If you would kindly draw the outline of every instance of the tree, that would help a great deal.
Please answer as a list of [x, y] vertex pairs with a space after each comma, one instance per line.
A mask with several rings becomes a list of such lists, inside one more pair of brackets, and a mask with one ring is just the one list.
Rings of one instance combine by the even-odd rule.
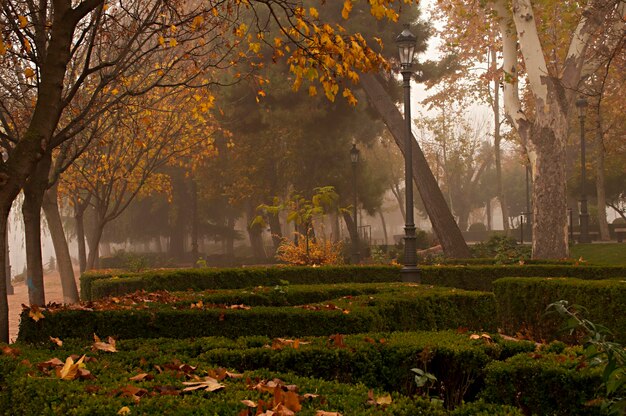
[[[313, 11], [305, 12], [288, 1], [221, 1], [191, 2], [185, 7], [163, 0], [106, 6], [103, 0], [52, 0], [36, 2], [7, 1], [2, 3], [0, 10], [4, 30], [0, 42], [0, 70], [2, 74], [2, 139], [7, 158], [0, 166], [0, 218], [6, 219], [12, 202], [45, 155], [72, 138], [99, 115], [124, 99], [155, 87], [196, 86], [215, 82], [214, 71], [237, 59], [237, 54], [226, 60], [236, 45], [245, 42], [254, 54], [258, 43], [251, 38], [237, 40], [224, 34], [233, 32], [240, 39], [246, 32], [240, 19], [241, 8], [253, 8], [253, 22], [257, 22], [260, 40], [265, 26], [273, 22], [284, 28], [284, 33], [298, 45], [290, 54], [289, 60], [300, 77], [310, 68], [320, 67], [313, 78], [320, 81], [331, 98], [337, 93], [336, 69], [341, 67], [343, 75], [352, 68], [367, 70], [385, 63], [367, 45], [364, 39], [355, 35], [339, 34], [330, 26], [309, 26], [306, 17], [316, 21]], [[0, 341], [8, 341], [8, 306], [5, 287], [0, 292]], [[393, 0], [374, 3], [371, 11], [391, 18], [397, 16], [389, 7]], [[188, 78], [181, 80], [175, 70], [183, 66], [194, 69]], [[269, 12], [270, 20], [255, 19], [258, 7]], [[39, 293], [35, 303], [45, 303], [41, 282], [36, 282]], [[0, 239], [5, 245], [6, 223], [1, 220]], [[5, 250], [3, 245], [0, 249], [0, 266], [4, 271]], [[75, 112], [64, 125], [61, 115], [66, 111]], [[277, 47], [277, 53], [285, 54], [285, 50]], [[350, 99], [349, 89], [342, 93]], [[39, 172], [49, 173], [41, 166]]]
[[[485, 14], [492, 17], [491, 23], [483, 26], [485, 35], [492, 28], [498, 27], [501, 41], [505, 114], [508, 121], [517, 133], [529, 157], [533, 180], [533, 258], [565, 258], [568, 253], [566, 198], [565, 148], [567, 140], [570, 116], [577, 93], [581, 90], [581, 80], [589, 73], [594, 72], [597, 65], [588, 55], [592, 42], [601, 32], [623, 26], [624, 3], [619, 1], [591, 0], [583, 4], [524, 0], [515, 0], [510, 4], [502, 0], [496, 0], [485, 3], [489, 8]], [[483, 10], [483, 3], [476, 1], [442, 1], [438, 2], [450, 14], [457, 13], [457, 5], [466, 13], [476, 10]], [[611, 50], [617, 45], [610, 43], [604, 46]], [[520, 98], [523, 90], [525, 102]]]

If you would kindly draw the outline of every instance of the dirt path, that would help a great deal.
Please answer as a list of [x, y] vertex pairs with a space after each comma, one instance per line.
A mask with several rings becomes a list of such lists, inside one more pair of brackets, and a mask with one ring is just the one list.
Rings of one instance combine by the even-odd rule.
[[[8, 296], [9, 308], [9, 339], [13, 342], [16, 340], [19, 328], [19, 320], [22, 309], [21, 305], [24, 304], [28, 305], [28, 288], [24, 283], [14, 284], [15, 294]], [[62, 303], [63, 299], [62, 290], [59, 273], [57, 272], [47, 273], [44, 277], [45, 293], [46, 302], [55, 302]], [[79, 283], [77, 277], [77, 286]], [[77, 272], [75, 276], [79, 276]]]

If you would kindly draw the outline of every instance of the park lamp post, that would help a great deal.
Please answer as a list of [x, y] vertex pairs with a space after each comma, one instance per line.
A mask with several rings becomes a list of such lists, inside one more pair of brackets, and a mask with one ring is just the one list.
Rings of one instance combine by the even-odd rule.
[[401, 67], [401, 73], [403, 77], [404, 102], [405, 136], [404, 156], [405, 158], [405, 195], [406, 211], [404, 264], [401, 271], [402, 281], [407, 282], [420, 282], [419, 270], [417, 266], [416, 241], [416, 230], [414, 222], [412, 162], [412, 139], [410, 100], [410, 84], [412, 73], [412, 66], [416, 45], [416, 36], [409, 30], [409, 26], [406, 24], [404, 30], [397, 36], [396, 41], [398, 48]]
[[585, 122], [586, 110], [588, 103], [585, 97], [582, 96], [576, 100], [576, 106], [578, 110], [580, 125], [580, 146], [581, 168], [581, 184], [580, 215], [580, 230], [579, 243], [590, 243], [589, 228], [589, 216], [587, 204], [586, 186], [586, 157], [585, 134]]
[[351, 150], [350, 151], [350, 156], [353, 174], [353, 214], [354, 224], [356, 235], [352, 244], [352, 248], [351, 263], [356, 264], [360, 263], [359, 240], [359, 235], [357, 213], [358, 196], [357, 193], [357, 167], [359, 160], [360, 153], [356, 146], [356, 141], [353, 141]]

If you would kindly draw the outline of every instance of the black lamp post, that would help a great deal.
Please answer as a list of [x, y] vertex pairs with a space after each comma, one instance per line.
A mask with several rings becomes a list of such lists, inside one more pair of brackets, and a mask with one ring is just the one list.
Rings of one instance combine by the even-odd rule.
[[579, 243], [590, 243], [589, 230], [589, 216], [588, 212], [586, 191], [585, 187], [586, 183], [586, 158], [585, 135], [585, 114], [588, 103], [585, 97], [581, 96], [576, 102], [576, 107], [578, 108], [580, 125], [581, 164], [581, 189], [580, 212], [580, 232]]
[[410, 92], [410, 83], [412, 72], [412, 65], [416, 44], [416, 36], [409, 29], [407, 24], [404, 30], [397, 36], [396, 41], [398, 48], [401, 67], [401, 71], [403, 78], [404, 102], [404, 117], [406, 125], [404, 153], [405, 161], [405, 189], [406, 207], [405, 242], [404, 265], [402, 269], [402, 280], [406, 282], [420, 282], [419, 270], [417, 266], [416, 241], [416, 230], [414, 222], [412, 162], [412, 133], [411, 129]]
[[355, 231], [356, 232], [355, 237], [352, 243], [352, 247], [351, 264], [357, 264], [360, 262], [359, 241], [358, 223], [357, 214], [357, 206], [358, 202], [357, 195], [357, 166], [359, 161], [359, 157], [360, 153], [356, 146], [356, 142], [352, 142], [352, 147], [350, 151], [350, 155], [353, 173], [353, 190], [354, 194], [353, 207], [353, 215]]

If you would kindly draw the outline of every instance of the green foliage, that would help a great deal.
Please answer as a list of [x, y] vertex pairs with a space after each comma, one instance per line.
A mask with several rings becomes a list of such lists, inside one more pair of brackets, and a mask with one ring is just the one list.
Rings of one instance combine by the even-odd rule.
[[[154, 367], [168, 368], [176, 358], [154, 344], [152, 353], [140, 356], [131, 351], [121, 351], [113, 355], [97, 354], [97, 361], [91, 361], [86, 365], [96, 380], [75, 381], [63, 381], [53, 376], [45, 376], [35, 368], [23, 364], [15, 365], [17, 359], [0, 355], [0, 367], [7, 378], [0, 380], [0, 410], [6, 415], [115, 415], [125, 406], [130, 409], [130, 414], [181, 415], [239, 415], [248, 408], [241, 400], [271, 401], [273, 393], [261, 393], [250, 388], [259, 381], [279, 378], [286, 384], [297, 385], [299, 394], [312, 393], [320, 396], [309, 400], [302, 400], [302, 409], [298, 414], [313, 416], [317, 410], [336, 411], [346, 415], [444, 415], [443, 410], [425, 401], [415, 401], [394, 393], [391, 404], [385, 407], [367, 404], [368, 388], [362, 385], [348, 385], [335, 382], [272, 372], [266, 370], [244, 373], [242, 378], [228, 378], [221, 381], [225, 388], [214, 392], [196, 391], [182, 394], [183, 382], [189, 379], [184, 372], [168, 369], [160, 374]], [[64, 357], [70, 354], [65, 351], [48, 351], [46, 356], [38, 352], [26, 355], [31, 362], [45, 361], [54, 355]], [[191, 373], [203, 375], [213, 368], [203, 361], [184, 362], [199, 367]], [[150, 381], [132, 382], [129, 378], [145, 371], [155, 378]], [[146, 394], [139, 393], [134, 398], [127, 386], [146, 389]], [[72, 353], [82, 353], [81, 349], [73, 348]], [[164, 387], [169, 388], [170, 394], [162, 393]], [[375, 396], [381, 396], [385, 392], [375, 391]], [[28, 376], [29, 372], [38, 375], [34, 377]]]
[[[159, 290], [182, 291], [190, 289], [197, 290], [239, 288], [258, 286], [275, 286], [282, 280], [297, 284], [389, 282], [397, 282], [401, 280], [400, 267], [393, 265], [376, 265], [372, 266], [278, 267], [256, 267], [242, 268], [150, 270], [139, 273], [115, 271], [101, 271], [84, 273], [81, 277], [81, 299], [92, 300], [107, 296], [118, 296], [138, 290], [155, 291]], [[626, 276], [626, 267], [610, 267], [573, 265], [566, 262], [548, 263], [535, 261], [522, 265], [487, 265], [473, 264], [468, 260], [462, 260], [466, 265], [437, 266], [420, 266], [422, 283], [471, 290], [492, 291], [492, 281], [509, 276], [538, 277], [564, 276], [592, 280]]]
[[273, 286], [285, 281], [296, 284], [344, 283], [351, 282], [383, 282], [400, 281], [400, 268], [391, 266], [338, 266], [304, 267], [260, 267], [238, 268], [153, 270], [140, 273], [90, 273], [81, 275], [81, 296], [83, 300], [90, 300], [112, 295], [116, 296], [140, 290], [153, 291], [161, 290], [180, 291], [191, 289], [195, 290], [241, 288], [259, 286]]
[[487, 242], [475, 244], [475, 245], [471, 247], [472, 254], [476, 257], [491, 257], [495, 258], [497, 264], [507, 264], [516, 263], [530, 259], [531, 255], [531, 250], [529, 246], [522, 245], [518, 245], [514, 238], [501, 235], [492, 235]]
[[524, 410], [524, 414], [566, 416], [584, 415], [588, 416], [601, 414], [599, 407], [586, 405], [594, 398], [597, 389], [601, 382], [600, 372], [581, 365], [581, 358], [571, 351], [566, 354], [537, 353], [519, 354], [503, 362], [493, 362], [486, 367], [485, 387], [480, 396], [487, 402], [498, 403], [519, 407]]
[[479, 401], [468, 403], [458, 408], [451, 412], [451, 416], [523, 416], [524, 414], [521, 410], [515, 407], [511, 406], [487, 403], [479, 400]]
[[586, 336], [583, 353], [586, 362], [591, 367], [602, 367], [602, 386], [605, 392], [600, 398], [602, 410], [611, 415], [622, 415], [626, 413], [626, 349], [620, 344], [608, 340], [613, 336], [607, 328], [596, 324], [583, 317], [580, 311], [584, 311], [583, 307], [577, 305], [572, 307], [567, 301], [562, 300], [549, 305], [548, 310], [554, 310], [562, 317], [566, 319], [565, 329], [571, 333], [577, 330], [582, 330]]
[[112, 257], [104, 257], [100, 259], [100, 267], [104, 269], [120, 269], [132, 272], [138, 272], [148, 268], [165, 267], [172, 265], [172, 261], [166, 257], [163, 253], [141, 253], [127, 252], [123, 250], [118, 250]]
[[577, 259], [582, 258], [583, 260], [592, 264], [612, 266], [626, 266], [626, 246], [622, 243], [594, 243], [592, 244], [576, 244], [572, 246], [570, 250], [571, 256]]
[[469, 226], [468, 231], [471, 232], [486, 232], [487, 230], [485, 224], [481, 223], [473, 223]]
[[[543, 339], [547, 340], [556, 338], [561, 321], [554, 316], [545, 316], [544, 312], [548, 305], [560, 299], [565, 300], [573, 304], [582, 305], [588, 312], [589, 319], [602, 325], [611, 326], [614, 330], [614, 340], [621, 342], [626, 341], [626, 281], [619, 279], [595, 280], [585, 280], [566, 278], [506, 278], [494, 282], [494, 290], [496, 297], [500, 327], [507, 333], [514, 333], [520, 331], [539, 340]], [[588, 334], [575, 333], [573, 335], [563, 334], [557, 337], [570, 342], [575, 342]]]
[[[303, 307], [284, 306], [280, 307], [260, 306], [249, 309], [221, 307], [190, 308], [189, 304], [182, 305], [150, 303], [151, 306], [138, 305], [132, 309], [127, 306], [121, 306], [116, 310], [115, 304], [107, 304], [104, 310], [53, 309], [44, 312], [45, 318], [36, 322], [28, 317], [28, 311], [24, 311], [20, 326], [19, 340], [29, 342], [47, 341], [49, 336], [65, 338], [89, 338], [94, 333], [104, 336], [115, 336], [123, 339], [164, 337], [173, 338], [183, 338], [220, 335], [235, 338], [245, 334], [267, 335], [272, 337], [329, 335], [335, 333], [355, 333], [373, 331], [416, 330], [430, 330], [462, 327], [479, 330], [495, 330], [495, 301], [491, 293], [466, 291], [439, 287], [396, 285], [374, 295], [349, 296]], [[296, 297], [297, 290], [290, 289], [285, 297], [291, 296]]]
[[[409, 395], [417, 392], [410, 369], [415, 366], [425, 368], [440, 381], [432, 389], [434, 394], [445, 398], [449, 407], [459, 404], [461, 399], [471, 399], [471, 391], [481, 385], [485, 366], [491, 361], [506, 358], [504, 351], [508, 341], [488, 342], [484, 339], [472, 340], [467, 333], [461, 334], [449, 331], [436, 332], [369, 333], [342, 337], [323, 337], [301, 339], [298, 347], [263, 336], [230, 339], [217, 337], [180, 340], [172, 339], [150, 339], [121, 340], [117, 342], [118, 354], [94, 353], [99, 361], [86, 366], [99, 380], [116, 378], [117, 374], [105, 374], [109, 371], [127, 373], [127, 377], [142, 372], [151, 373], [154, 364], [163, 368], [175, 359], [183, 363], [199, 367], [199, 372], [208, 368], [225, 367], [240, 371], [262, 370], [267, 373], [295, 373], [299, 376], [360, 385]], [[67, 340], [63, 347], [50, 350], [51, 344], [37, 350], [21, 344], [22, 356], [17, 359], [0, 359], [0, 374], [10, 374], [15, 371], [20, 360], [27, 359], [34, 364], [54, 356], [62, 358], [73, 353], [84, 353], [86, 341]], [[524, 350], [528, 352], [534, 349], [533, 343], [523, 342]], [[163, 376], [157, 375], [155, 382], [164, 382]], [[142, 388], [154, 383], [143, 383]], [[79, 384], [88, 382], [73, 382]]]

